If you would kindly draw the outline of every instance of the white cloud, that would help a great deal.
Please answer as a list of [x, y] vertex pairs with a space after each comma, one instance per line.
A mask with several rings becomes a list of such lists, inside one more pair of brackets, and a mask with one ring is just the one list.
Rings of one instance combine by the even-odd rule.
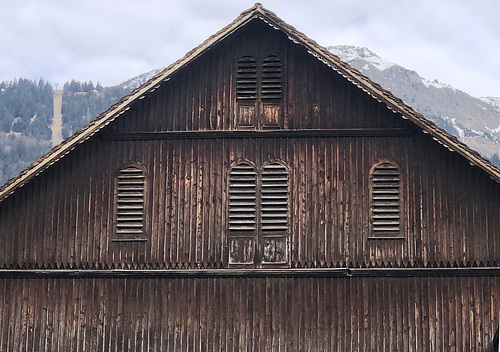
[[[70, 78], [99, 81], [105, 84], [115, 84], [144, 71], [168, 65], [231, 21], [242, 11], [253, 6], [253, 1], [237, 0], [194, 1], [154, 0], [88, 0], [84, 1], [68, 0], [25, 0], [21, 2], [3, 2], [3, 13], [8, 14], [0, 23], [0, 43], [1, 51], [0, 80], [9, 80], [15, 77], [44, 78], [51, 82], [63, 83]], [[493, 0], [476, 1], [462, 0], [424, 0], [416, 2], [393, 0], [366, 1], [362, 0], [305, 1], [301, 0], [265, 0], [264, 5], [286, 21], [323, 45], [347, 44], [365, 46], [388, 60], [418, 71], [424, 77], [448, 83], [476, 95], [500, 95], [500, 62], [497, 51], [500, 46], [500, 23], [496, 17], [500, 11], [500, 2]]]

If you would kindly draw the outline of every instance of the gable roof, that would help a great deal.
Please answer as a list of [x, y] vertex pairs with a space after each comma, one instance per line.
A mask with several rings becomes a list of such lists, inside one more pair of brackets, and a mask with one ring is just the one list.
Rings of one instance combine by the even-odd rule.
[[260, 19], [272, 27], [285, 33], [290, 40], [306, 48], [309, 53], [378, 101], [385, 104], [392, 111], [411, 121], [426, 133], [431, 135], [433, 139], [451, 151], [456, 152], [466, 158], [471, 165], [481, 168], [496, 182], [500, 184], [500, 170], [479, 154], [457, 139], [440, 128], [407, 105], [400, 99], [347, 64], [323, 47], [279, 18], [276, 14], [264, 8], [260, 3], [256, 3], [253, 7], [243, 12], [231, 23], [207, 39], [201, 44], [190, 51], [183, 57], [167, 67], [141, 86], [137, 88], [85, 126], [53, 148], [38, 160], [30, 165], [17, 176], [6, 182], [0, 189], [0, 202], [66, 155], [78, 145], [86, 141], [112, 122], [119, 116], [129, 109], [136, 100], [143, 98], [145, 94], [155, 91], [161, 83], [169, 80], [171, 76], [181, 68], [188, 64], [218, 42], [224, 39], [254, 19]]

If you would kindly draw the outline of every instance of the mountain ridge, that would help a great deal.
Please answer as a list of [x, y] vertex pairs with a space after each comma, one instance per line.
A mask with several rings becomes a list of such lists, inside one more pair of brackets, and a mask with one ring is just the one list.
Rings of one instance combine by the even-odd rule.
[[477, 98], [463, 91], [441, 82], [424, 78], [415, 71], [384, 59], [365, 47], [359, 47], [348, 45], [327, 46], [328, 50], [384, 88], [389, 90], [417, 111], [451, 134], [455, 136], [487, 158], [491, 158], [500, 152], [500, 98], [493, 97]]

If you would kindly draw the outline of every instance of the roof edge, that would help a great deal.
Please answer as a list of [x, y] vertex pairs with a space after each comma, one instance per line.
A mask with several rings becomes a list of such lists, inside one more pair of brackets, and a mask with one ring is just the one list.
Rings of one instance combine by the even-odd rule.
[[251, 20], [259, 13], [263, 14], [261, 3], [256, 3], [253, 7], [242, 12], [238, 18], [208, 38], [198, 46], [194, 48], [179, 59], [154, 76], [149, 80], [134, 90], [86, 125], [82, 128], [53, 148], [38, 160], [31, 164], [17, 175], [6, 182], [0, 189], [0, 203], [13, 193], [17, 188], [21, 187], [56, 162], [66, 155], [78, 145], [82, 143], [113, 121], [117, 117], [130, 109], [130, 105], [136, 100], [153, 91], [163, 82], [168, 80], [172, 74], [195, 59], [211, 46], [217, 42], [225, 38]]
[[262, 20], [272, 20], [272, 26], [285, 32], [290, 40], [303, 45], [307, 48], [309, 53], [344, 77], [346, 79], [367, 93], [373, 98], [382, 103], [386, 104], [389, 109], [416, 124], [423, 132], [432, 136], [434, 140], [441, 144], [452, 152], [456, 152], [467, 159], [470, 165], [479, 167], [489, 175], [495, 182], [500, 183], [500, 169], [495, 166], [488, 160], [483, 157], [477, 152], [426, 118], [411, 107], [395, 96], [388, 90], [379, 85], [363, 74], [346, 63], [315, 41], [309, 38], [304, 34], [285, 22], [272, 12], [262, 7], [258, 11], [267, 17]]
[[275, 28], [284, 32], [290, 40], [305, 47], [310, 54], [334, 70], [376, 100], [385, 104], [391, 110], [416, 124], [424, 133], [428, 133], [439, 143], [450, 150], [458, 153], [467, 159], [471, 165], [481, 168], [496, 182], [500, 184], [500, 170], [472, 149], [415, 111], [401, 100], [385, 89], [342, 61], [335, 55], [304, 34], [285, 22], [273, 12], [264, 8], [261, 3], [256, 2], [254, 6], [244, 11], [232, 22], [214, 34], [139, 87], [135, 89], [92, 121], [56, 146], [38, 160], [30, 165], [16, 176], [7, 181], [0, 189], [0, 203], [13, 193], [16, 189], [21, 187], [73, 150], [78, 145], [86, 141], [130, 108], [131, 104], [145, 95], [156, 90], [161, 83], [170, 79], [171, 75], [198, 57], [213, 45], [230, 35], [254, 18], [259, 18]]

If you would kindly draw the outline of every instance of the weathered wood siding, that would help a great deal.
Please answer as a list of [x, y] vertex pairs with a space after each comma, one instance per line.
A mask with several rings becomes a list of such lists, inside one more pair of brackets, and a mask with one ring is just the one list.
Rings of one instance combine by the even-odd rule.
[[[290, 266], [310, 266], [335, 263], [402, 262], [446, 263], [476, 261], [500, 261], [500, 216], [500, 186], [454, 153], [449, 152], [422, 133], [411, 137], [345, 138], [204, 139], [137, 141], [107, 141], [94, 138], [13, 195], [0, 205], [0, 263], [10, 265], [21, 264], [72, 264], [151, 263], [157, 265], [219, 267], [227, 264], [227, 194], [228, 171], [232, 162], [244, 158], [261, 165], [265, 160], [280, 159], [290, 167]], [[113, 179], [118, 168], [130, 160], [144, 165], [147, 177], [145, 230], [148, 241], [140, 243], [113, 243]], [[401, 166], [402, 240], [370, 240], [369, 169], [380, 158], [394, 159]]]
[[0, 350], [5, 351], [209, 351], [458, 351], [487, 351], [498, 324], [500, 277], [419, 278], [298, 278], [110, 279], [0, 279]]
[[[136, 102], [115, 121], [0, 203], [0, 318], [0, 351], [41, 351], [45, 350], [92, 351], [152, 350], [183, 351], [487, 351], [498, 323], [500, 280], [497, 268], [500, 262], [500, 186], [483, 171], [441, 145], [306, 52], [306, 50], [260, 20], [256, 20], [208, 50]], [[284, 170], [279, 186], [266, 179], [276, 199], [288, 199], [288, 229], [279, 231], [280, 246], [285, 242], [289, 254], [283, 270], [261, 270], [262, 252], [255, 256], [257, 270], [239, 271], [229, 265], [228, 221], [229, 167], [243, 160], [254, 173], [253, 184], [242, 183], [257, 207], [264, 177], [255, 170], [270, 161]], [[370, 169], [381, 160], [396, 167], [400, 180], [389, 191], [400, 194], [395, 216], [383, 223], [400, 230], [395, 239], [373, 238], [371, 222]], [[255, 57], [257, 81], [263, 74], [262, 61], [271, 54], [279, 57], [281, 97], [254, 102], [254, 111], [236, 98], [236, 64], [244, 54]], [[465, 271], [430, 269], [425, 273], [436, 277], [385, 277], [384, 268], [377, 272], [372, 266], [396, 266], [395, 275], [425, 275], [414, 267], [469, 266], [490, 266], [481, 271], [467, 268], [469, 277], [440, 277]], [[118, 238], [114, 215], [119, 193], [122, 207], [144, 207], [133, 216], [144, 217], [143, 223], [132, 223], [124, 209], [120, 214], [128, 238]], [[312, 277], [331, 274], [334, 270], [294, 270], [289, 268], [347, 267], [367, 265], [365, 277]], [[122, 190], [115, 188], [120, 170], [133, 164], [142, 180], [138, 186], [128, 173]], [[270, 126], [278, 130], [265, 135], [242, 130]], [[264, 264], [278, 264], [270, 254]], [[242, 123], [239, 115], [242, 105], [246, 114]], [[308, 277], [283, 277], [292, 272]], [[142, 278], [146, 268], [154, 278]], [[230, 264], [247, 265], [237, 258]], [[201, 277], [168, 277], [196, 274]]]
[[[98, 136], [79, 146], [69, 155], [0, 204], [0, 265], [100, 265], [124, 263], [145, 263], [179, 267], [225, 267], [228, 260], [227, 221], [228, 173], [231, 163], [244, 158], [258, 165], [270, 160], [280, 160], [289, 167], [289, 262], [291, 266], [346, 265], [343, 263], [435, 263], [500, 262], [500, 185], [487, 177], [485, 173], [420, 132], [411, 133], [416, 128], [310, 55], [303, 47], [288, 40], [282, 33], [257, 20], [210, 49], [136, 103]], [[245, 53], [261, 58], [270, 54], [280, 55], [283, 62], [283, 129], [404, 129], [410, 133], [396, 137], [353, 136], [325, 138], [241, 138], [235, 135], [224, 138], [205, 137], [198, 139], [114, 140], [119, 133], [212, 130], [236, 131], [237, 105], [234, 73], [236, 61]], [[401, 240], [370, 240], [370, 222], [369, 169], [380, 159], [392, 160], [401, 167]], [[120, 167], [131, 162], [139, 163], [144, 167], [146, 178], [144, 237], [147, 241], [134, 243], [111, 242], [113, 231], [114, 178]]]
[[171, 131], [200, 130], [237, 130], [238, 106], [236, 95], [236, 64], [240, 57], [251, 54], [260, 60], [271, 54], [279, 55], [283, 62], [283, 129], [353, 128], [372, 128], [407, 127], [412, 125], [391, 111], [383, 104], [376, 101], [353, 84], [309, 54], [303, 47], [288, 40], [283, 33], [276, 30], [258, 21], [223, 41], [179, 71], [169, 81], [165, 82], [153, 92], [147, 95], [124, 114], [110, 127], [112, 132]]

